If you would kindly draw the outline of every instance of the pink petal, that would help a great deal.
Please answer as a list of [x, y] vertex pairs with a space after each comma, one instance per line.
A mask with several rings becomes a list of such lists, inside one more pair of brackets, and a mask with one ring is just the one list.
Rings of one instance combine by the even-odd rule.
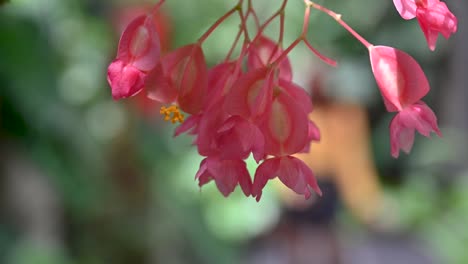
[[280, 159], [276, 158], [271, 158], [273, 159], [268, 159], [264, 161], [261, 165], [257, 167], [254, 180], [252, 187], [252, 195], [257, 198], [255, 200], [259, 201], [262, 195], [262, 191], [268, 181], [268, 180], [273, 179], [277, 176], [276, 174], [278, 170], [280, 161]]
[[[277, 59], [284, 52], [278, 45], [278, 44], [261, 34], [255, 41], [251, 47], [248, 57], [247, 66], [249, 70], [256, 69], [264, 67], [268, 65]], [[279, 65], [279, 78], [284, 79], [288, 81], [292, 81], [292, 70], [290, 62], [288, 58], [285, 58]]]
[[257, 168], [253, 185], [252, 194], [259, 201], [262, 195], [262, 191], [268, 180], [275, 178], [276, 176], [289, 188], [299, 194], [303, 194], [307, 200], [310, 196], [309, 186], [321, 197], [322, 193], [310, 168], [302, 161], [292, 156], [286, 156], [284, 157], [278, 157], [267, 159]]
[[267, 112], [264, 122], [261, 129], [265, 138], [265, 152], [266, 154], [278, 156], [291, 155], [298, 152], [304, 148], [311, 141], [308, 141], [308, 118], [302, 107], [295, 102], [290, 96], [283, 92], [276, 96], [271, 105], [271, 110]]
[[192, 115], [186, 119], [183, 123], [176, 128], [174, 136], [175, 137], [179, 136], [179, 135], [188, 131], [191, 130], [190, 134], [196, 134], [197, 132], [197, 126], [200, 121], [201, 117], [201, 115]]
[[[222, 127], [223, 123], [229, 118], [228, 114], [223, 111], [209, 111], [203, 113], [198, 125], [198, 131], [197, 142], [196, 142], [199, 154], [205, 156], [219, 155], [219, 148], [218, 143], [216, 139], [217, 130]], [[222, 109], [222, 102], [220, 101], [213, 107], [216, 109]]]
[[409, 153], [412, 147], [414, 140], [414, 135], [415, 129], [424, 136], [429, 137], [432, 131], [436, 133], [437, 135], [442, 136], [442, 135], [437, 125], [437, 118], [431, 109], [423, 102], [419, 101], [413, 105], [406, 108], [396, 115], [391, 122], [390, 127], [391, 151], [393, 157], [397, 158], [399, 154], [399, 149], [401, 149], [407, 153]]
[[429, 48], [434, 51], [437, 41], [438, 33], [441, 33], [447, 40], [453, 32], [454, 34], [457, 30], [457, 26], [458, 22], [456, 17], [452, 14], [444, 2], [436, 2], [426, 8], [418, 8], [416, 13], [418, 21], [425, 36], [428, 43]]
[[394, 48], [383, 46], [372, 46], [369, 50], [372, 69], [375, 78], [379, 87], [388, 111], [392, 112], [400, 110], [407, 106], [415, 103], [427, 94], [430, 88], [427, 78], [419, 65], [410, 55]]
[[298, 104], [302, 107], [303, 111], [307, 114], [311, 113], [313, 109], [310, 95], [302, 88], [299, 86], [289, 81], [288, 81], [281, 79], [279, 81], [279, 86], [293, 98], [296, 102]]
[[272, 89], [272, 81], [270, 77], [269, 69], [265, 68], [261, 68], [246, 73], [237, 80], [227, 95], [224, 104], [224, 110], [232, 115], [239, 115], [246, 119], [256, 119], [262, 116], [267, 109], [271, 99]]
[[110, 64], [108, 68], [107, 78], [108, 82], [111, 87], [112, 97], [116, 100], [129, 97], [135, 95], [142, 90], [144, 86], [144, 82], [145, 74], [140, 71], [134, 67], [130, 65], [126, 65], [121, 59], [117, 59]]
[[217, 65], [208, 71], [208, 87], [206, 101], [207, 104], [205, 109], [211, 108], [210, 107], [219, 100], [223, 100], [225, 95], [227, 94], [235, 81], [242, 75], [240, 69], [237, 73], [233, 73], [236, 67], [236, 62], [225, 62]]
[[131, 22], [129, 24], [123, 33], [119, 42], [117, 58], [129, 64], [131, 64], [141, 71], [149, 71], [155, 67], [159, 63], [160, 53], [160, 41], [153, 18], [150, 16], [143, 15], [136, 18]]
[[245, 195], [250, 196], [251, 192], [252, 183], [244, 161], [240, 160], [221, 160], [217, 157], [208, 157], [202, 161], [199, 172], [197, 174], [200, 187], [211, 180], [214, 180], [219, 191], [226, 197], [234, 190], [239, 182]]
[[390, 126], [391, 151], [391, 155], [395, 158], [398, 158], [399, 154], [399, 150], [402, 149], [406, 153], [410, 152], [414, 142], [414, 128], [409, 128], [404, 126], [398, 114], [392, 119]]
[[315, 192], [321, 196], [322, 193], [310, 168], [301, 160], [291, 156], [281, 158], [280, 164], [278, 172], [278, 178], [288, 187], [297, 193], [303, 194], [307, 200], [311, 196], [308, 186], [312, 187]]
[[182, 69], [182, 75], [178, 78], [180, 84], [178, 101], [181, 109], [188, 113], [195, 114], [199, 112], [203, 107], [205, 101], [208, 78], [208, 73], [204, 55], [200, 45], [194, 45], [191, 55], [186, 62], [186, 66]]
[[407, 20], [414, 18], [416, 15], [416, 7], [415, 0], [393, 0], [393, 2], [397, 10], [401, 17]]
[[164, 72], [161, 64], [159, 64], [146, 76], [145, 83], [145, 89], [147, 93], [147, 97], [151, 99], [165, 104], [169, 104], [175, 101], [177, 97], [178, 92], [172, 84], [171, 86], [171, 80], [166, 76]]
[[[308, 136], [307, 140], [308, 142], [315, 141], [317, 142], [320, 141], [320, 131], [319, 129], [313, 121], [309, 120], [308, 123]], [[302, 153], [309, 153], [310, 151], [311, 144], [309, 143], [299, 152]]]
[[219, 155], [221, 159], [244, 159], [248, 157], [251, 151], [255, 151], [253, 156], [259, 157], [263, 157], [263, 136], [257, 127], [253, 124], [239, 116], [232, 116], [225, 121], [223, 125], [219, 128], [214, 136], [216, 139], [216, 145], [220, 153]]

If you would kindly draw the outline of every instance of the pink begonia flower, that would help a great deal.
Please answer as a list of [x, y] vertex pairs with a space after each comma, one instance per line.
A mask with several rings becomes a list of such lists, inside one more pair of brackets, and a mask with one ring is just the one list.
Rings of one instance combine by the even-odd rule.
[[252, 151], [254, 158], [257, 162], [264, 158], [264, 138], [262, 133], [259, 128], [252, 123], [239, 116], [231, 116], [218, 128], [214, 139], [219, 149], [219, 156], [223, 159], [246, 159]]
[[251, 195], [252, 182], [249, 173], [246, 167], [246, 163], [242, 160], [222, 160], [215, 156], [216, 157], [207, 157], [201, 162], [199, 170], [196, 175], [196, 179], [198, 179], [200, 187], [212, 180], [214, 180], [219, 191], [226, 197], [233, 192], [238, 183], [240, 185], [243, 192], [247, 197]]
[[257, 169], [255, 175], [255, 179], [252, 188], [252, 195], [259, 201], [262, 194], [262, 190], [268, 181], [277, 177], [289, 188], [299, 194], [303, 194], [307, 200], [311, 195], [309, 188], [310, 186], [320, 197], [322, 193], [310, 168], [300, 159], [290, 156], [285, 156], [283, 157], [276, 157], [265, 160]]
[[266, 112], [261, 128], [265, 138], [265, 153], [269, 155], [280, 156], [292, 155], [302, 150], [305, 146], [310, 144], [309, 135], [309, 126], [307, 114], [299, 103], [285, 92], [279, 92], [279, 94], [275, 96], [271, 104], [270, 110]]
[[390, 129], [391, 135], [391, 148], [392, 156], [396, 158], [401, 147], [407, 154], [413, 145], [415, 129], [424, 136], [429, 137], [431, 131], [435, 132], [441, 137], [441, 133], [438, 128], [436, 117], [430, 108], [420, 100], [428, 93], [430, 88], [427, 78], [418, 63], [409, 55], [401, 51], [394, 48], [383, 46], [371, 46], [369, 50], [372, 69], [386, 106], [387, 110], [391, 112], [399, 112], [394, 118], [391, 123]]
[[445, 3], [438, 0], [394, 0], [394, 5], [401, 16], [405, 19], [412, 19], [416, 17], [424, 34], [430, 49], [435, 50], [438, 34], [440, 33], [447, 39], [454, 33], [457, 31], [457, 27], [458, 21], [454, 14], [450, 12], [450, 11]]
[[[270, 39], [263, 35], [260, 35], [255, 41], [251, 47], [248, 56], [247, 66], [249, 70], [261, 68], [267, 66], [278, 58], [283, 52], [282, 48], [276, 43]], [[292, 81], [292, 68], [289, 59], [285, 58], [279, 65], [278, 72], [279, 70], [279, 78], [283, 79], [287, 81]]]
[[147, 78], [147, 82], [146, 87], [148, 95], [151, 99], [165, 103], [169, 103], [176, 102], [182, 110], [190, 114], [196, 114], [200, 112], [204, 104], [206, 93], [208, 73], [203, 52], [200, 46], [196, 44], [192, 44], [179, 48], [161, 58], [161, 64], [152, 71]]
[[[309, 120], [308, 123], [308, 134], [307, 141], [309, 142], [313, 141], [318, 142], [320, 141], [320, 131], [316, 124], [313, 121]], [[299, 153], [309, 153], [310, 151], [311, 144], [307, 144]]]
[[421, 134], [427, 137], [430, 137], [430, 132], [434, 131], [440, 138], [442, 135], [437, 125], [437, 118], [431, 109], [423, 102], [421, 101], [407, 107], [398, 113], [391, 122], [390, 126], [391, 148], [391, 154], [396, 159], [399, 155], [399, 150], [401, 149], [408, 154], [412, 147], [414, 140], [414, 134], [416, 129]]
[[226, 94], [226, 99], [224, 103], [224, 110], [231, 115], [239, 115], [246, 119], [253, 120], [257, 120], [262, 119], [264, 114], [270, 106], [273, 92], [273, 75], [271, 70], [265, 66], [248, 72], [242, 75], [233, 85], [228, 94]]
[[145, 78], [148, 72], [152, 70], [159, 63], [160, 55], [160, 41], [152, 16], [142, 15], [133, 20], [127, 27], [123, 33], [119, 42], [117, 57], [108, 67], [107, 79], [112, 89], [112, 95], [114, 99], [126, 98], [135, 95], [143, 89], [145, 84]]
[[242, 75], [242, 71], [240, 69], [236, 70], [237, 62], [233, 61], [231, 62], [225, 62], [218, 64], [212, 68], [208, 72], [208, 87], [206, 99], [206, 104], [204, 109], [208, 110], [215, 104], [219, 101], [224, 99], [226, 95], [230, 90], [232, 86], [235, 82]]
[[207, 156], [217, 156], [222, 159], [246, 159], [252, 151], [257, 162], [264, 158], [264, 143], [263, 134], [255, 124], [240, 116], [236, 115], [232, 116], [223, 111], [220, 102], [214, 106], [215, 111], [205, 112], [201, 118], [198, 125], [198, 133], [196, 143], [200, 155]]
[[438, 2], [432, 6], [422, 7], [418, 7], [417, 10], [416, 16], [427, 41], [430, 50], [435, 50], [438, 34], [441, 33], [447, 40], [453, 32], [454, 34], [457, 30], [457, 18], [449, 10], [444, 2]]
[[260, 129], [263, 133], [265, 141], [264, 153], [275, 157], [266, 160], [258, 167], [255, 176], [254, 185], [252, 194], [259, 200], [261, 196], [263, 188], [268, 180], [278, 177], [285, 185], [294, 191], [299, 194], [304, 194], [306, 198], [310, 198], [310, 192], [308, 188], [310, 186], [321, 196], [321, 192], [312, 173], [311, 169], [298, 159], [290, 156], [304, 150], [310, 145], [310, 140], [319, 140], [319, 132], [316, 126], [311, 122], [309, 122], [308, 115], [312, 110], [312, 105], [308, 96], [304, 90], [287, 81], [279, 80], [278, 85], [275, 89], [273, 99], [267, 112], [266, 110]]

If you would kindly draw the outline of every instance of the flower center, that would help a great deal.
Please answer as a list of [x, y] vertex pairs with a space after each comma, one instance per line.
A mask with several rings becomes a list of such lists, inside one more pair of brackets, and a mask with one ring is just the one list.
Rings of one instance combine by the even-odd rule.
[[162, 106], [160, 110], [160, 114], [163, 115], [164, 115], [164, 121], [171, 121], [174, 125], [176, 122], [183, 123], [184, 121], [184, 114], [181, 113], [179, 108], [175, 105], [172, 105], [168, 107]]

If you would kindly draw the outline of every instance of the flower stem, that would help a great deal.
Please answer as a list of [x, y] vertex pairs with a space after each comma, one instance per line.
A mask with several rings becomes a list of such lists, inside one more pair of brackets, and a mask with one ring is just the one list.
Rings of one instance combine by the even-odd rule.
[[240, 0], [238, 4], [221, 17], [200, 37], [197, 43], [200, 45], [206, 40], [215, 29], [231, 15], [237, 11], [238, 10], [242, 10], [242, 0]]
[[285, 49], [277, 59], [271, 63], [272, 67], [274, 67], [280, 63], [281, 63], [281, 61], [285, 59], [290, 51], [296, 47], [302, 40], [301, 36], [300, 38], [299, 36], [293, 43], [289, 45], [287, 49]]
[[151, 10], [150, 13], [151, 16], [156, 16], [156, 14], [159, 10], [162, 5], [164, 4], [165, 0], [161, 0], [156, 4], [155, 5]]
[[304, 0], [306, 3], [306, 5], [310, 6], [316, 9], [325, 13], [334, 19], [349, 32], [367, 48], [369, 49], [372, 45], [355, 31], [346, 23], [341, 19], [341, 15], [334, 12], [328, 9], [309, 0]]

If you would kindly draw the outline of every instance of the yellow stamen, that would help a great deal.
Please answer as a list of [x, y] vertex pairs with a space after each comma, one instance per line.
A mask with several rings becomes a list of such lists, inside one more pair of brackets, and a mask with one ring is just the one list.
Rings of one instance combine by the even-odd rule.
[[160, 110], [160, 114], [163, 115], [164, 115], [164, 121], [171, 121], [174, 125], [176, 122], [183, 123], [184, 121], [184, 114], [181, 113], [179, 108], [175, 105], [172, 105], [168, 107], [162, 106]]

